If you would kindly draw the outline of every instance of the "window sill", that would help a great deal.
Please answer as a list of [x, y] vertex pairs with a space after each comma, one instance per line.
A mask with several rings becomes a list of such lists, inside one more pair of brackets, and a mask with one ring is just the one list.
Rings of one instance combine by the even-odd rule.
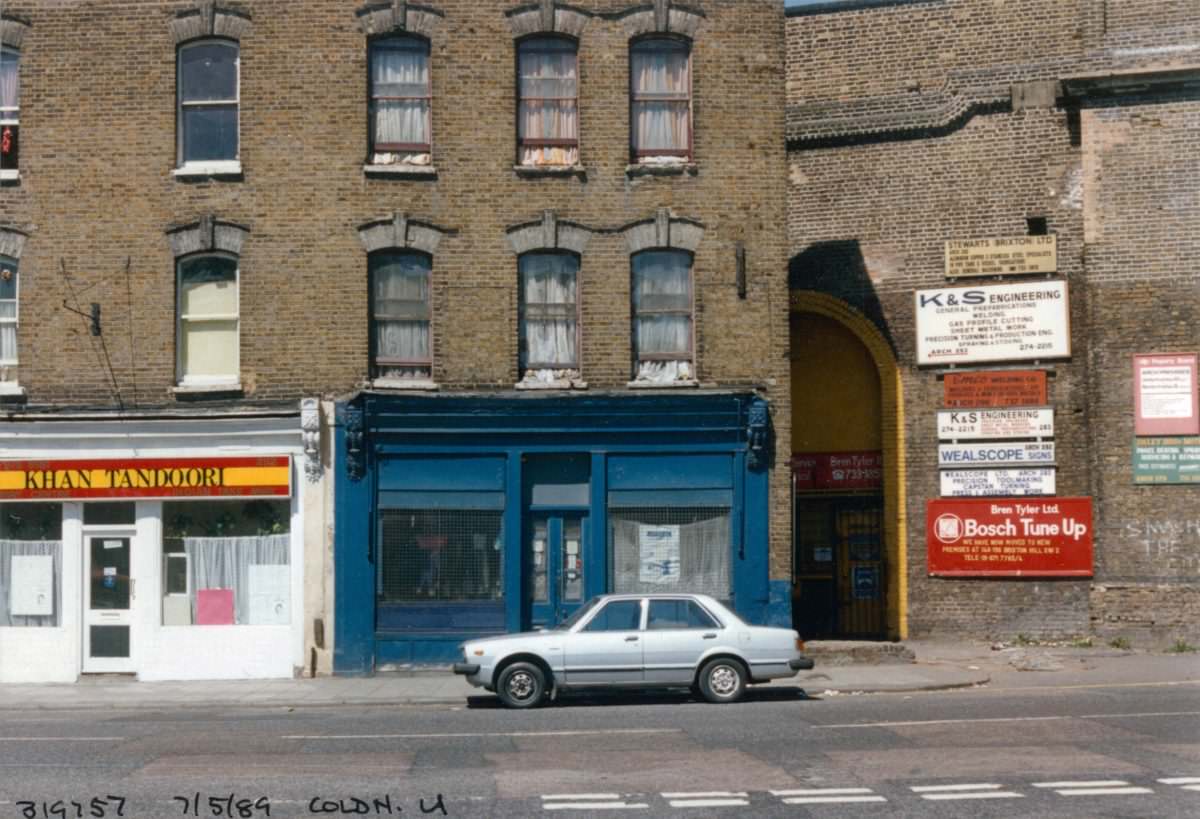
[[21, 402], [25, 400], [26, 396], [25, 390], [18, 383], [14, 382], [5, 381], [0, 383], [0, 403], [8, 403]]
[[630, 389], [683, 389], [698, 388], [700, 384], [698, 380], [690, 379], [665, 382], [657, 382], [646, 380], [637, 380], [628, 382], [626, 386]]
[[639, 163], [627, 165], [625, 172], [628, 177], [653, 176], [680, 176], [687, 175], [694, 176], [698, 174], [698, 165], [693, 162], [663, 164], [649, 163]]
[[513, 165], [513, 171], [520, 178], [547, 178], [576, 176], [582, 179], [587, 177], [587, 168], [579, 163], [575, 165]]
[[172, 170], [172, 176], [179, 179], [190, 179], [220, 177], [242, 177], [243, 171], [240, 160], [228, 161], [189, 162]]
[[515, 390], [526, 391], [553, 390], [588, 390], [588, 383], [581, 379], [559, 379], [551, 381], [523, 380], [514, 385]]
[[436, 179], [439, 174], [435, 165], [418, 165], [398, 163], [396, 164], [363, 164], [363, 173], [368, 176], [392, 176], [408, 178], [431, 179]]
[[244, 394], [242, 384], [238, 382], [227, 382], [223, 383], [195, 384], [180, 384], [173, 387], [171, 391], [175, 398], [182, 401], [228, 398], [240, 398]]
[[0, 169], [0, 183], [17, 183], [20, 179], [20, 174], [19, 169]]
[[375, 389], [421, 391], [436, 391], [440, 389], [439, 385], [432, 380], [422, 379], [377, 378], [370, 381], [370, 386]]

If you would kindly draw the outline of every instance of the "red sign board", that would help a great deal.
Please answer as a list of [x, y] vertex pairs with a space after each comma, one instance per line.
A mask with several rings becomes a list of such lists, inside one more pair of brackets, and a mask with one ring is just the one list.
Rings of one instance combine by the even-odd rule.
[[927, 501], [926, 516], [928, 568], [929, 575], [946, 576], [1069, 577], [1091, 577], [1093, 573], [1093, 522], [1091, 498], [999, 498], [995, 499], [940, 499]]
[[809, 453], [794, 455], [791, 461], [796, 489], [800, 491], [825, 490], [876, 490], [882, 488], [883, 455], [881, 451], [849, 451], [829, 453]]
[[944, 379], [944, 404], [946, 408], [981, 408], [1039, 406], [1047, 404], [1047, 376], [1045, 371], [1035, 370], [1016, 370], [1012, 371], [986, 371], [947, 373]]
[[63, 499], [215, 497], [288, 497], [290, 493], [290, 458], [286, 456], [264, 457], [180, 458], [23, 461], [0, 461], [0, 500], [40, 500]]
[[1147, 354], [1134, 356], [1135, 432], [1138, 436], [1188, 435], [1200, 434], [1200, 392], [1198, 374], [1198, 355], [1194, 353], [1182, 354]]

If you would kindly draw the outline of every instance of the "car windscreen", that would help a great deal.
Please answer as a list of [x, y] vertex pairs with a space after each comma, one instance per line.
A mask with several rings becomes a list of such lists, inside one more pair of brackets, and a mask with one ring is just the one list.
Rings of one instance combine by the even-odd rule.
[[592, 598], [579, 608], [565, 620], [554, 628], [555, 631], [565, 631], [569, 630], [599, 604], [601, 598]]

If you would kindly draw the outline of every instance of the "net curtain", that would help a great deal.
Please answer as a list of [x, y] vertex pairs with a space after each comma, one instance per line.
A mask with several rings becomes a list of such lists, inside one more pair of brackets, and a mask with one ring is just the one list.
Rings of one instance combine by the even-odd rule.
[[[577, 79], [577, 56], [574, 45], [562, 40], [536, 39], [522, 43], [519, 59], [520, 107], [519, 120], [519, 137], [522, 142], [529, 139], [552, 140], [578, 140]], [[520, 160], [522, 164], [543, 165], [575, 165], [578, 161], [578, 146], [530, 146], [522, 144]]]
[[672, 380], [690, 377], [691, 341], [691, 257], [683, 251], [646, 251], [633, 256], [633, 300], [636, 317], [636, 346], [639, 359], [650, 355], [653, 360], [639, 360], [638, 377], [659, 380]]
[[524, 366], [553, 369], [567, 369], [577, 367], [577, 337], [576, 296], [578, 260], [571, 255], [555, 253], [529, 253], [520, 258], [523, 302]]
[[[19, 58], [18, 53], [6, 48], [0, 54], [0, 109], [16, 109], [19, 105]], [[15, 119], [17, 115], [16, 110], [5, 110], [0, 115], [0, 119]]]
[[[58, 625], [59, 603], [59, 579], [61, 575], [61, 541], [39, 540], [35, 541], [0, 539], [0, 627], [12, 626], [51, 627]], [[11, 615], [10, 591], [12, 587], [12, 556], [49, 556], [53, 558], [53, 576], [54, 614], [46, 616]]]
[[250, 623], [250, 603], [249, 570], [252, 565], [289, 565], [290, 534], [280, 534], [255, 537], [211, 537], [183, 539], [184, 550], [188, 556], [188, 569], [194, 623], [195, 619], [196, 591], [204, 589], [234, 589], [235, 624]]
[[[430, 141], [428, 125], [429, 97], [429, 63], [428, 50], [424, 43], [414, 40], [389, 40], [375, 46], [372, 51], [372, 94], [375, 106], [374, 141], [377, 148], [391, 144], [428, 145]], [[410, 99], [380, 99], [380, 97], [406, 97]]]
[[656, 150], [671, 151], [687, 151], [689, 146], [689, 105], [690, 91], [689, 58], [687, 47], [681, 43], [660, 39], [639, 43], [632, 52], [631, 67], [635, 101], [634, 122], [635, 129], [634, 136], [635, 149], [642, 154]]
[[679, 527], [680, 573], [678, 584], [668, 585], [641, 582], [641, 559], [640, 528], [645, 522], [663, 520], [660, 514], [643, 515], [633, 510], [614, 510], [610, 516], [613, 545], [613, 593], [657, 593], [672, 592], [706, 594], [718, 599], [728, 599], [730, 594], [730, 532], [731, 520], [728, 511], [697, 522], [673, 524]]
[[[429, 283], [431, 264], [429, 259], [419, 254], [407, 253], [403, 254], [386, 254], [372, 258], [372, 269], [375, 324], [376, 357], [382, 361], [395, 360], [410, 362], [430, 360]], [[419, 377], [427, 374], [427, 368], [419, 366], [394, 366], [382, 364], [380, 374], [395, 377]]]
[[17, 358], [17, 272], [14, 265], [0, 260], [0, 362], [15, 362]]

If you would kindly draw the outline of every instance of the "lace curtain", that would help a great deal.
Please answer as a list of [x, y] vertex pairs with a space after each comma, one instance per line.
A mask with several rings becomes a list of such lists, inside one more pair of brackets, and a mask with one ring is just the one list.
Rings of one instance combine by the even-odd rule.
[[385, 377], [424, 377], [428, 375], [428, 367], [419, 364], [430, 359], [429, 284], [431, 264], [428, 258], [418, 254], [384, 254], [372, 258], [375, 338], [378, 375]]
[[289, 565], [290, 534], [253, 537], [227, 537], [183, 538], [184, 550], [188, 556], [188, 566], [190, 594], [193, 609], [192, 622], [196, 621], [196, 591], [208, 589], [230, 589], [234, 590], [235, 624], [247, 624], [251, 622], [251, 608], [250, 567], [260, 565]]
[[[16, 52], [5, 49], [0, 55], [0, 109], [16, 109], [19, 105], [19, 57]], [[16, 111], [5, 111], [0, 114], [0, 119], [16, 119]]]
[[15, 362], [17, 358], [16, 342], [17, 338], [17, 273], [14, 267], [7, 264], [0, 263], [0, 362]]
[[691, 378], [691, 332], [692, 328], [691, 261], [689, 254], [678, 251], [648, 251], [633, 256], [633, 297], [635, 316], [635, 343], [639, 368], [638, 377], [658, 381]]
[[[673, 592], [707, 594], [719, 599], [728, 599], [730, 592], [730, 516], [727, 509], [710, 510], [664, 509], [645, 510], [616, 509], [609, 511], [613, 552], [613, 593], [662, 593]], [[678, 527], [680, 569], [678, 582], [673, 584], [645, 583], [641, 581], [642, 545], [639, 541], [641, 528], [645, 524]], [[705, 519], [695, 520], [705, 515], [712, 515]]]
[[519, 60], [520, 108], [518, 120], [521, 145], [520, 163], [531, 165], [575, 165], [578, 161], [578, 146], [541, 146], [524, 144], [526, 140], [578, 140], [577, 81], [577, 56], [573, 47], [556, 40], [533, 40], [522, 44]]
[[577, 326], [576, 295], [578, 260], [571, 255], [552, 253], [528, 253], [519, 258], [522, 281], [522, 369], [567, 369], [577, 367]]
[[372, 94], [375, 106], [374, 141], [375, 149], [392, 144], [429, 145], [429, 81], [428, 52], [422, 47], [400, 47], [394, 44], [376, 46], [372, 53]]
[[639, 154], [652, 153], [657, 150], [676, 152], [689, 150], [689, 99], [690, 95], [689, 56], [686, 46], [670, 41], [656, 40], [640, 44], [632, 53], [631, 66], [634, 88], [634, 147]]
[[[59, 625], [60, 602], [58, 598], [61, 572], [61, 541], [39, 540], [22, 540], [0, 539], [0, 627], [54, 627]], [[13, 583], [12, 566], [14, 556], [48, 556], [52, 558], [53, 566], [52, 576], [53, 614], [44, 616], [18, 615], [11, 615], [11, 591]]]

